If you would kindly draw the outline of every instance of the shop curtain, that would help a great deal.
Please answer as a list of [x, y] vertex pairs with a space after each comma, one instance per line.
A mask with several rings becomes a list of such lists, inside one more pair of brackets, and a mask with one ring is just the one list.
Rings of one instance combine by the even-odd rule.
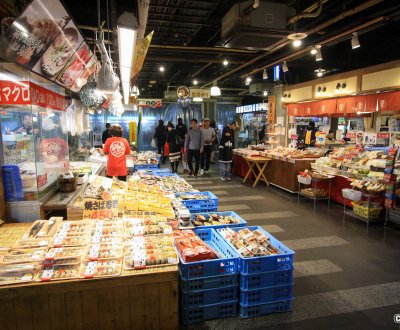
[[236, 108], [237, 104], [221, 104], [217, 103], [216, 105], [217, 113], [217, 122], [218, 126], [222, 126], [223, 127], [227, 125], [235, 120]]
[[389, 111], [400, 110], [400, 91], [396, 91], [398, 92], [392, 92], [377, 94], [377, 98], [378, 108], [379, 111]]

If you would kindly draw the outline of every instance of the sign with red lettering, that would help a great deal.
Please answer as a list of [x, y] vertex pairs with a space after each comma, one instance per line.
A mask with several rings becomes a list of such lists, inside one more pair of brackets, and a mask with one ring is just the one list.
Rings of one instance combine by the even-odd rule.
[[103, 200], [89, 199], [85, 199], [83, 205], [84, 206], [83, 213], [83, 219], [112, 219], [118, 216], [118, 200], [109, 200], [105, 201]]
[[298, 140], [298, 135], [296, 134], [292, 134], [291, 136], [291, 140]]
[[48, 183], [48, 180], [47, 173], [46, 173], [42, 175], [38, 175], [37, 178], [37, 182], [38, 188], [40, 188], [44, 186]]
[[34, 83], [30, 83], [31, 99], [32, 104], [42, 107], [57, 110], [66, 110], [65, 102], [65, 98], [64, 96], [42, 87]]
[[377, 138], [380, 139], [389, 139], [390, 137], [390, 133], [386, 132], [378, 132], [377, 134]]
[[356, 136], [356, 132], [347, 132], [346, 134], [346, 138], [353, 139], [355, 139], [357, 135]]

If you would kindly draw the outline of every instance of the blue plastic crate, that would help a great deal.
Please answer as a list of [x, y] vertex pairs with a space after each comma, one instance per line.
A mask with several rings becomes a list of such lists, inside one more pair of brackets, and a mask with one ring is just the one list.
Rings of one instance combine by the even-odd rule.
[[24, 195], [19, 166], [15, 165], [2, 165], [2, 176], [4, 195], [4, 202], [20, 201], [24, 201]]
[[204, 290], [200, 291], [189, 292], [183, 291], [181, 293], [181, 303], [185, 308], [189, 308], [218, 303], [229, 302], [234, 300], [238, 300], [239, 296], [239, 289], [237, 285], [235, 286], [231, 286], [213, 289]]
[[136, 171], [141, 170], [146, 170], [159, 169], [159, 164], [135, 164], [134, 166], [134, 170]]
[[249, 318], [264, 315], [275, 313], [284, 312], [288, 312], [293, 310], [292, 301], [290, 298], [290, 300], [286, 300], [270, 303], [251, 306], [244, 306], [240, 305], [240, 310], [239, 314], [241, 318]]
[[204, 196], [204, 199], [190, 200], [182, 200], [182, 202], [188, 209], [191, 213], [215, 212], [217, 211], [218, 205], [218, 197], [213, 194], [213, 193], [207, 191], [205, 192], [191, 192], [177, 193], [176, 196], [178, 197], [184, 195], [200, 195]]
[[[195, 228], [212, 228], [217, 229], [215, 228], [235, 227], [246, 226], [247, 222], [242, 218], [235, 212], [231, 211], [228, 211], [224, 212], [213, 212], [213, 214], [216, 214], [222, 216], [232, 216], [238, 219], [241, 222], [238, 224], [225, 224], [206, 226], [198, 226]], [[211, 215], [211, 213], [193, 213], [191, 217], [193, 219], [197, 214], [205, 216], [208, 219]]]
[[182, 307], [181, 312], [182, 323], [187, 324], [209, 320], [214, 319], [218, 319], [227, 317], [238, 316], [238, 300], [224, 303], [215, 304], [200, 306], [192, 308], [188, 308]]
[[240, 304], [243, 306], [250, 306], [280, 301], [290, 299], [292, 299], [293, 284], [289, 285], [275, 286], [272, 287], [254, 290], [240, 290]]
[[251, 290], [263, 288], [280, 285], [288, 285], [293, 283], [293, 270], [285, 270], [283, 271], [273, 271], [261, 273], [245, 275], [240, 274], [240, 289], [245, 290]]
[[[269, 237], [272, 244], [280, 253], [276, 255], [271, 255], [258, 257], [246, 258], [242, 257], [236, 249], [234, 249], [235, 253], [239, 258], [239, 265], [240, 273], [244, 275], [253, 274], [272, 271], [285, 270], [293, 270], [293, 261], [295, 252], [287, 247], [282, 243], [259, 226], [250, 226], [246, 228], [248, 228], [252, 231], [257, 229], [261, 231]], [[239, 231], [245, 227], [231, 227], [229, 228], [235, 231]], [[216, 229], [217, 232], [222, 236], [223, 235], [219, 233], [224, 229]], [[232, 247], [233, 247], [230, 243], [226, 242]]]
[[186, 280], [191, 279], [213, 276], [236, 274], [238, 273], [238, 258], [235, 252], [215, 230], [211, 228], [206, 229], [196, 229], [195, 233], [212, 248], [222, 257], [217, 259], [194, 262], [185, 262], [179, 252], [178, 254], [180, 259], [179, 268], [182, 278]]
[[180, 275], [180, 286], [182, 291], [192, 291], [192, 292], [210, 289], [214, 289], [229, 286], [239, 285], [239, 278], [237, 274], [233, 274], [229, 275], [225, 275], [206, 277], [195, 279], [184, 280]]

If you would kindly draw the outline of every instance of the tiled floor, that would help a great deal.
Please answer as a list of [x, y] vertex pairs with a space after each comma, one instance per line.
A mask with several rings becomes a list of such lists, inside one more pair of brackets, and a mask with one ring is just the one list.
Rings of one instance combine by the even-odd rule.
[[249, 319], [231, 318], [209, 321], [186, 327], [191, 329], [321, 329], [400, 329], [394, 322], [394, 314], [400, 313], [400, 228], [392, 225], [385, 228], [382, 224], [371, 225], [368, 229], [365, 224], [350, 219], [343, 221], [343, 208], [333, 202], [329, 210], [326, 202], [318, 202], [316, 213], [313, 212], [312, 202], [302, 199], [298, 206], [296, 197], [275, 188], [268, 189], [262, 182], [255, 189], [249, 184], [241, 184], [241, 178], [234, 176], [231, 182], [221, 182], [216, 171], [205, 177], [187, 180], [200, 191], [213, 191], [219, 198], [219, 210], [234, 210], [252, 225], [260, 225], [295, 251], [295, 264], [294, 311], [290, 313], [276, 314]]

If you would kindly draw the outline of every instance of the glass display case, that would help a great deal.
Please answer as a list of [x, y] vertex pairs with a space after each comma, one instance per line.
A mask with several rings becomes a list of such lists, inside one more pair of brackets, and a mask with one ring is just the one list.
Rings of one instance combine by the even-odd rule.
[[13, 64], [5, 63], [0, 63], [0, 121], [2, 152], [0, 156], [0, 161], [2, 168], [3, 185], [6, 204], [25, 201], [38, 202], [51, 192], [57, 189], [57, 179], [60, 173], [64, 172], [69, 166], [69, 156], [67, 126], [66, 121], [64, 89], [48, 81]]

